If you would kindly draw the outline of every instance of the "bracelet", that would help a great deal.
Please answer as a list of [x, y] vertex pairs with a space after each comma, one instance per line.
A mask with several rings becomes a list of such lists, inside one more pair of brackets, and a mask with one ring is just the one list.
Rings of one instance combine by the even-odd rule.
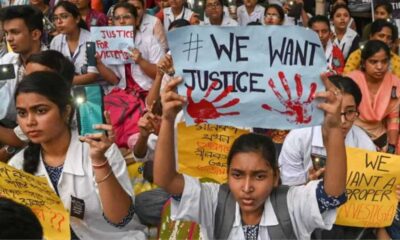
[[105, 179], [106, 181], [108, 177], [109, 178], [113, 172], [112, 168], [110, 168], [110, 170], [108, 174], [102, 179], [98, 181], [95, 182], [98, 184], [99, 184], [105, 181]]
[[105, 167], [108, 162], [107, 158], [103, 163], [99, 164], [92, 164], [92, 167], [95, 169], [99, 169]]

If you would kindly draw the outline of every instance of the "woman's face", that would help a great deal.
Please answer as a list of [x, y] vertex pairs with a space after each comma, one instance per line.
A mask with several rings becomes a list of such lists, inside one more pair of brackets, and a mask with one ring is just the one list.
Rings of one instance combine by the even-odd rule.
[[136, 20], [135, 22], [135, 18], [129, 11], [129, 10], [123, 7], [118, 7], [120, 8], [115, 9], [113, 19], [114, 17], [114, 25], [117, 26], [135, 26]]
[[346, 8], [339, 8], [335, 13], [333, 17], [333, 23], [335, 27], [335, 28], [340, 29], [346, 29], [350, 20], [350, 15]]
[[67, 114], [61, 114], [60, 110], [56, 104], [52, 102], [42, 95], [35, 93], [21, 93], [16, 97], [17, 119], [18, 123], [24, 133], [33, 143], [40, 144], [44, 144], [59, 140], [59, 137], [69, 129], [67, 125], [69, 117]]
[[343, 94], [341, 110], [342, 115], [341, 118], [342, 122], [341, 127], [344, 137], [345, 137], [351, 128], [358, 115], [356, 103], [354, 97], [350, 94], [346, 93], [344, 94]]
[[208, 16], [211, 21], [217, 20], [221, 20], [222, 18], [223, 12], [223, 8], [219, 0], [208, 0], [206, 1], [205, 12], [207, 16]]
[[389, 57], [383, 49], [382, 49], [367, 59], [365, 60], [364, 65], [365, 72], [368, 77], [376, 81], [382, 81], [389, 67]]
[[375, 9], [374, 14], [375, 19], [386, 19], [390, 18], [390, 16], [388, 12], [386, 11], [385, 7], [381, 6]]
[[53, 22], [55, 23], [57, 30], [60, 33], [67, 34], [72, 32], [73, 31], [78, 28], [78, 24], [80, 20], [79, 18], [74, 18], [72, 14], [68, 12], [62, 7], [58, 7], [54, 12], [53, 18]]
[[178, 9], [182, 8], [183, 4], [183, 0], [168, 0], [168, 2], [171, 8]]
[[143, 6], [141, 1], [139, 0], [132, 0], [128, 2], [133, 5], [136, 8], [138, 16], [138, 19], [142, 19], [145, 13], [145, 11], [144, 6]]
[[263, 208], [265, 201], [275, 186], [278, 186], [279, 174], [274, 174], [273, 170], [262, 157], [258, 152], [242, 152], [234, 155], [231, 161], [231, 164], [228, 171], [229, 171], [228, 181], [230, 189], [239, 205], [242, 213], [243, 214], [262, 214]]
[[282, 25], [282, 19], [280, 17], [279, 13], [275, 8], [271, 7], [267, 9], [264, 19], [264, 23], [267, 25]]

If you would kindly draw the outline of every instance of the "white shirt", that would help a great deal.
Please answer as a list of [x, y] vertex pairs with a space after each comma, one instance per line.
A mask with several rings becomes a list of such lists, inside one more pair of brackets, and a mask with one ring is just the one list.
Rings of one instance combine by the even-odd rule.
[[[78, 46], [72, 56], [69, 48], [65, 34], [60, 34], [53, 38], [50, 44], [50, 49], [59, 51], [73, 63], [75, 67], [75, 72], [79, 75], [87, 73], [99, 73], [98, 72], [97, 68], [92, 66], [88, 67], [87, 68], [86, 52], [86, 42], [91, 41], [90, 32], [86, 30], [81, 28], [80, 30]], [[83, 70], [87, 69], [87, 72]]]
[[[180, 219], [194, 221], [200, 224], [200, 230], [202, 235], [207, 239], [214, 239], [214, 229], [215, 215], [218, 199], [219, 184], [211, 183], [200, 183], [198, 179], [185, 175], [184, 176], [185, 183], [181, 201], [172, 200], [171, 205], [171, 216], [174, 221]], [[309, 239], [312, 232], [315, 228], [330, 229], [336, 218], [336, 210], [331, 210], [327, 211], [321, 215], [316, 198], [316, 188], [319, 181], [313, 181], [305, 185], [290, 188], [287, 195], [287, 202], [289, 212], [295, 235], [297, 239]], [[265, 202], [263, 214], [259, 226], [259, 232], [258, 239], [266, 240], [271, 238], [269, 238], [267, 226], [271, 226], [278, 225], [278, 221], [269, 198]], [[235, 219], [230, 233], [228, 239], [242, 240], [246, 239], [243, 232], [239, 205], [236, 203]]]
[[[223, 17], [222, 22], [220, 26], [238, 26], [238, 22], [237, 22], [228, 15], [224, 13], [223, 12]], [[209, 22], [209, 18], [208, 21], [205, 21], [201, 23], [201, 25], [208, 26], [214, 26]]]
[[[345, 59], [349, 56], [351, 46], [352, 46], [354, 40], [358, 35], [358, 33], [352, 29], [347, 27], [346, 32], [340, 41], [335, 37], [333, 43], [340, 48]], [[332, 32], [336, 35], [335, 29], [333, 26]]]
[[[149, 62], [156, 65], [164, 54], [163, 50], [157, 40], [151, 35], [144, 35], [140, 32], [136, 32], [135, 37], [135, 47], [141, 52], [141, 56]], [[144, 73], [138, 64], [132, 63], [131, 68], [132, 75], [136, 83], [144, 90], [149, 90], [153, 82], [153, 79]], [[117, 76], [120, 80], [117, 86], [106, 86], [105, 91], [106, 94], [110, 92], [114, 87], [117, 87], [121, 89], [125, 89], [127, 85], [126, 81], [125, 68], [123, 64], [117, 65], [110, 65], [108, 66]]]
[[[308, 171], [312, 166], [311, 153], [313, 153], [326, 156], [326, 152], [323, 143], [321, 126], [312, 127], [292, 130], [286, 137], [279, 157], [279, 162], [281, 173], [282, 184], [287, 185], [298, 185], [306, 183], [308, 178]], [[376, 147], [366, 133], [360, 128], [354, 125], [353, 125], [347, 134], [345, 140], [345, 146], [350, 147], [362, 148], [367, 150], [376, 151]]]
[[148, 14], [144, 14], [139, 30], [142, 34], [145, 34], [154, 36], [158, 41], [163, 50], [164, 53], [168, 47], [168, 44], [164, 28], [161, 22], [158, 18]]
[[11, 0], [1, 0], [0, 2], [1, 6], [0, 7], [3, 8], [10, 6], [23, 5], [29, 5], [29, 0], [13, 0], [15, 1], [11, 4], [10, 5]]
[[262, 24], [263, 23], [265, 8], [262, 6], [258, 4], [255, 7], [254, 11], [249, 15], [244, 5], [242, 5], [237, 8], [237, 12], [238, 24], [241, 26], [246, 26], [248, 23], [253, 22], [257, 22], [257, 21]]
[[[85, 206], [84, 219], [82, 220], [76, 217], [71, 217], [70, 220], [71, 227], [80, 239], [145, 239], [145, 233], [137, 229], [145, 229], [134, 217], [127, 225], [122, 228], [115, 227], [106, 222], [104, 218], [100, 199], [98, 186], [95, 182], [95, 178], [89, 155], [89, 144], [80, 142], [76, 132], [72, 131], [70, 144], [68, 148], [62, 172], [57, 186], [60, 198], [63, 203], [65, 208], [69, 211], [71, 210], [71, 196], [84, 200]], [[109, 162], [114, 174], [127, 194], [131, 196], [133, 201], [132, 186], [130, 182], [125, 162], [121, 154], [116, 145], [112, 145], [107, 151], [105, 155]], [[9, 165], [19, 169], [23, 169], [23, 154], [25, 149], [16, 155], [10, 160]], [[43, 176], [47, 178], [50, 187], [53, 188], [41, 156], [36, 176]]]
[[171, 7], [169, 7], [163, 9], [164, 19], [164, 28], [167, 33], [168, 31], [168, 29], [171, 23], [176, 20], [180, 19], [184, 19], [188, 21], [190, 21], [190, 19], [193, 13], [192, 10], [189, 9], [184, 7], [183, 8], [181, 12], [178, 16], [174, 17], [174, 15], [172, 12]]

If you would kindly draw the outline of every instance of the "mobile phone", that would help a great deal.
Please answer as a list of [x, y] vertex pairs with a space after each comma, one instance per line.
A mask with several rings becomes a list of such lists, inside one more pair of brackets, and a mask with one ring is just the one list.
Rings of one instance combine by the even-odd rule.
[[103, 130], [99, 130], [92, 128], [96, 124], [101, 124], [105, 122], [104, 116], [103, 114], [104, 110], [103, 99], [103, 93], [102, 89], [100, 85], [88, 85], [84, 86], [77, 86], [73, 88], [73, 94], [77, 112], [78, 131], [81, 136], [84, 136], [88, 134], [97, 133], [103, 132]]
[[311, 154], [311, 158], [313, 166], [314, 169], [317, 170], [321, 169], [321, 168], [325, 167], [326, 163], [326, 156], [318, 154], [312, 153]]
[[95, 67], [96, 65], [96, 57], [95, 59], [96, 50], [95, 43], [93, 42], [86, 42], [86, 49], [87, 65], [90, 66]]
[[8, 80], [13, 79], [16, 77], [14, 69], [14, 65], [12, 64], [1, 64], [0, 67], [0, 81]]
[[237, 19], [237, 4], [236, 0], [228, 0], [228, 7], [229, 13], [231, 18], [236, 19]]
[[199, 19], [202, 21], [204, 21], [204, 10], [205, 0], [194, 0], [192, 8], [192, 11], [198, 14], [199, 15]]
[[289, 9], [288, 16], [291, 17], [296, 18], [294, 19], [299, 19], [301, 15], [302, 7], [303, 7], [302, 4], [297, 3], [294, 1], [289, 1], [288, 3], [290, 7]]

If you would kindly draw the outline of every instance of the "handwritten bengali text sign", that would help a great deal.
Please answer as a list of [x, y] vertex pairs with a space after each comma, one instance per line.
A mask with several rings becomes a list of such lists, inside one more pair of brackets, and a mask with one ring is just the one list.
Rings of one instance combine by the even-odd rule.
[[346, 191], [348, 199], [346, 203], [338, 209], [338, 214], [336, 224], [345, 226], [364, 227], [383, 227], [391, 225], [393, 220], [398, 203], [395, 192], [396, 185], [399, 184], [400, 168], [400, 156], [378, 152], [374, 152], [353, 148], [347, 148], [347, 178]]
[[317, 35], [312, 30], [295, 26], [254, 26], [246, 28], [238, 27], [191, 26], [180, 28], [168, 33], [169, 45], [172, 53], [176, 74], [184, 77], [184, 83], [179, 85], [178, 90], [179, 94], [187, 97], [187, 103], [185, 107], [185, 119], [188, 124], [201, 123], [203, 122], [233, 126], [273, 128], [278, 129], [288, 129], [321, 124], [323, 117], [323, 112], [316, 107], [317, 102], [313, 100], [314, 92], [324, 90], [320, 75], [327, 67], [324, 51]]
[[227, 181], [227, 159], [228, 153], [232, 144], [236, 138], [245, 133], [250, 131], [238, 129], [233, 127], [210, 124], [202, 124], [191, 126], [186, 126], [185, 122], [178, 123], [178, 136], [177, 140], [178, 144], [178, 158], [179, 172], [194, 176], [201, 178], [206, 178], [214, 180], [220, 183], [223, 183]]
[[46, 178], [34, 176], [16, 169], [4, 163], [0, 162], [0, 196], [11, 199], [15, 201], [31, 208], [38, 218], [43, 228], [45, 239], [70, 239], [70, 225], [69, 214], [65, 209], [60, 199], [50, 187]]
[[91, 38], [94, 43], [95, 41], [97, 55], [99, 54], [103, 63], [107, 64], [114, 65], [129, 63], [134, 63], [131, 57], [131, 51], [134, 47], [134, 32], [132, 26], [108, 26], [106, 27], [91, 27]]

